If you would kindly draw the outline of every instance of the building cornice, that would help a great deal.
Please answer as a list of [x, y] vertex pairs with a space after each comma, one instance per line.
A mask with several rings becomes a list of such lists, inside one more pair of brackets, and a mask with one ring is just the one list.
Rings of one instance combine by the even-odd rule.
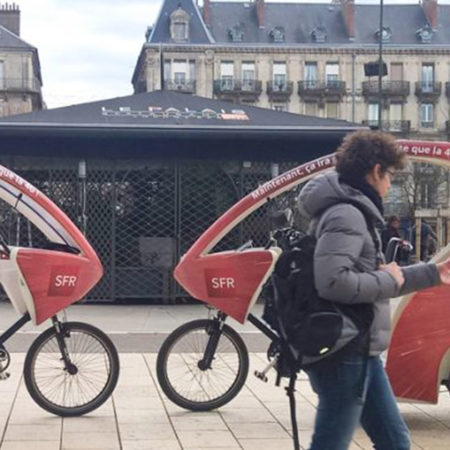
[[[150, 44], [145, 44], [143, 49], [147, 50], [168, 51], [176, 53], [197, 52], [203, 52], [208, 50], [216, 52], [242, 54], [240, 53], [281, 54], [377, 54], [379, 50], [377, 45], [339, 46], [319, 46], [287, 46], [247, 45], [203, 45], [187, 44], [183, 45], [163, 44], [154, 45]], [[413, 46], [385, 46], [382, 53], [389, 55], [410, 54], [425, 55], [423, 54], [446, 55], [450, 54], [450, 45], [444, 45], [440, 46], [429, 46], [425, 47]]]

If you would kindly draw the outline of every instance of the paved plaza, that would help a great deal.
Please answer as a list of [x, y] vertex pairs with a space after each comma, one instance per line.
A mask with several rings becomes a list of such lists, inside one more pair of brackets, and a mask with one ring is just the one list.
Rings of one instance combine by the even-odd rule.
[[[152, 349], [149, 341], [160, 341], [176, 326], [190, 319], [206, 317], [205, 309], [197, 306], [159, 306], [82, 305], [69, 308], [69, 318], [93, 323], [111, 334], [120, 351], [121, 373], [118, 385], [111, 399], [99, 409], [83, 417], [64, 419], [51, 415], [38, 407], [28, 395], [22, 377], [22, 369], [26, 346], [36, 335], [33, 327], [27, 326], [22, 334], [11, 340], [12, 363], [10, 368], [11, 378], [0, 383], [0, 421], [1, 439], [0, 450], [50, 450], [75, 449], [118, 450], [243, 449], [292, 450], [292, 445], [288, 401], [283, 388], [274, 386], [275, 373], [270, 374], [269, 383], [263, 383], [252, 375], [255, 369], [261, 370], [266, 362], [263, 350], [257, 348], [266, 345], [249, 326], [237, 326], [251, 347], [249, 377], [245, 388], [232, 402], [216, 411], [204, 413], [195, 413], [183, 410], [166, 399], [157, 385], [155, 372], [156, 350]], [[401, 409], [411, 429], [414, 449], [445, 450], [450, 449], [450, 395], [443, 391], [438, 405], [402, 404]], [[297, 411], [302, 449], [308, 444], [312, 431], [316, 397], [303, 376], [298, 384]], [[2, 330], [16, 317], [9, 305], [0, 304], [0, 326]], [[370, 442], [362, 431], [358, 431], [350, 449], [371, 449]]]

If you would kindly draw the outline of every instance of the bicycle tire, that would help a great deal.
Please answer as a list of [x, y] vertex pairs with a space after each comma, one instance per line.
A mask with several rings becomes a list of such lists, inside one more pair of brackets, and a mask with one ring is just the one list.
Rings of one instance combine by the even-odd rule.
[[[249, 366], [248, 350], [244, 342], [237, 332], [227, 325], [223, 325], [216, 353], [219, 357], [215, 356], [210, 369], [204, 370], [200, 369], [198, 365], [208, 341], [208, 332], [214, 324], [213, 320], [202, 319], [189, 322], [174, 330], [163, 343], [157, 357], [157, 376], [161, 389], [172, 402], [183, 408], [194, 411], [207, 411], [221, 407], [231, 401], [240, 391], [245, 383], [248, 374]], [[180, 379], [176, 379], [178, 372], [174, 372], [178, 365], [181, 369], [181, 373], [185, 375]]]
[[55, 328], [51, 327], [40, 334], [32, 344], [27, 353], [23, 370], [26, 387], [33, 400], [41, 407], [49, 412], [62, 417], [80, 416], [94, 410], [103, 404], [111, 395], [117, 383], [120, 369], [118, 353], [113, 343], [106, 334], [94, 326], [80, 322], [67, 322], [61, 324], [65, 333], [64, 340], [71, 360], [77, 369], [77, 373], [72, 375], [68, 373], [65, 367], [57, 341]]

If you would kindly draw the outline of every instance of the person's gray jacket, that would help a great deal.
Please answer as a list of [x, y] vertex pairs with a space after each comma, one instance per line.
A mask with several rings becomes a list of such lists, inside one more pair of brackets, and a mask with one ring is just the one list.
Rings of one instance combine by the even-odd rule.
[[[374, 303], [374, 319], [371, 331], [370, 355], [376, 355], [388, 348], [390, 336], [390, 298], [440, 284], [439, 275], [435, 264], [420, 264], [402, 268], [405, 279], [404, 285], [399, 289], [394, 277], [386, 271], [377, 269], [377, 258], [376, 249], [365, 218], [361, 210], [365, 211], [365, 215], [372, 220], [375, 227], [381, 227], [384, 222], [382, 215], [373, 202], [360, 191], [346, 184], [339, 182], [338, 174], [334, 170], [311, 180], [302, 190], [299, 197], [299, 207], [312, 218], [309, 232], [316, 235], [317, 241], [314, 258], [315, 284], [320, 296], [326, 299], [348, 304], [357, 303]], [[358, 205], [349, 204], [348, 201]]]

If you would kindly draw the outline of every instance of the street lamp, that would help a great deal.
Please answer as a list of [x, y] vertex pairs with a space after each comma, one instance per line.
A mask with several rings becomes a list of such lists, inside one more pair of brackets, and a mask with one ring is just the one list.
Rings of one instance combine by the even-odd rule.
[[382, 85], [383, 67], [384, 69], [382, 58], [383, 29], [383, 0], [380, 0], [380, 10], [379, 33], [379, 55], [378, 78], [378, 129], [381, 130], [382, 126], [381, 120], [382, 118]]

